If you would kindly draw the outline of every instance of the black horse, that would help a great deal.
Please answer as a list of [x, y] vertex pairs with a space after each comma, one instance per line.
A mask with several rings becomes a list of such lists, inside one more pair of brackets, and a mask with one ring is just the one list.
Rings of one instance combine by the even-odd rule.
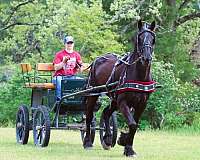
[[[150, 23], [152, 24], [143, 23], [139, 20], [138, 25], [139, 30], [133, 40], [135, 47], [134, 52], [127, 54], [123, 59], [119, 60], [115, 55], [111, 54], [107, 54], [103, 56], [98, 58], [93, 62], [89, 75], [88, 86], [96, 86], [100, 85], [107, 84], [118, 81], [117, 85], [113, 87], [107, 88], [108, 94], [107, 94], [111, 99], [111, 105], [103, 110], [104, 116], [106, 131], [104, 138], [104, 148], [109, 149], [112, 143], [112, 139], [111, 134], [109, 123], [109, 119], [112, 114], [115, 110], [119, 110], [122, 113], [126, 120], [129, 128], [129, 133], [121, 133], [121, 134], [118, 140], [118, 144], [124, 146], [124, 154], [127, 156], [136, 156], [136, 152], [132, 149], [134, 136], [138, 126], [139, 119], [145, 108], [149, 97], [150, 93], [154, 91], [155, 87], [155, 83], [152, 79], [151, 72], [151, 65], [153, 49], [155, 42], [155, 22]], [[86, 118], [86, 134], [83, 145], [85, 149], [86, 148], [92, 147], [90, 136], [91, 128], [90, 130], [90, 125], [93, 118], [93, 112], [98, 96], [87, 97]]]

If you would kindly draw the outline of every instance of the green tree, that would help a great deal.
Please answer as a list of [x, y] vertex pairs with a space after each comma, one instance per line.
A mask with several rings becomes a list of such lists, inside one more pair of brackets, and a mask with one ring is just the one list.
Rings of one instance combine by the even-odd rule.
[[[89, 6], [85, 3], [81, 3], [79, 4], [64, 0], [56, 1], [49, 0], [44, 3], [34, 0], [30, 0], [22, 2], [13, 1], [6, 9], [2, 10], [1, 15], [3, 20], [1, 24], [0, 34], [3, 35], [0, 44], [0, 52], [3, 56], [3, 58], [11, 58], [12, 61], [16, 62], [20, 62], [27, 58], [34, 57], [35, 55], [39, 55], [40, 59], [51, 61], [54, 53], [62, 48], [62, 40], [65, 34], [71, 34], [75, 37], [77, 50], [81, 51], [86, 57], [91, 59], [105, 52], [111, 51], [120, 53], [123, 49], [123, 46], [117, 42], [119, 36], [111, 29], [115, 27], [105, 22], [106, 15], [99, 2], [94, 2]], [[10, 12], [10, 16], [6, 16], [6, 12]]]

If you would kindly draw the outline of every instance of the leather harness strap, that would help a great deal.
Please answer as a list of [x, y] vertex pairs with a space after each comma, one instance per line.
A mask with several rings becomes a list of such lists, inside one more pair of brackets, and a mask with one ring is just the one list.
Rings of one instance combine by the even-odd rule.
[[141, 92], [150, 93], [154, 92], [156, 88], [156, 84], [158, 84], [154, 81], [145, 82], [130, 80], [125, 81], [122, 85], [121, 83], [120, 85], [116, 87], [115, 92], [116, 90], [116, 94], [120, 94], [128, 91], [131, 92], [129, 91], [137, 92]]

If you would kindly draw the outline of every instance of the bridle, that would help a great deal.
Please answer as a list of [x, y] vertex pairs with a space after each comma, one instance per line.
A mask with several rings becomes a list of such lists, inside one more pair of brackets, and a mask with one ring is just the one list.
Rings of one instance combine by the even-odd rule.
[[[130, 63], [131, 55], [130, 56], [129, 55], [128, 62], [120, 60], [126, 65], [124, 72], [124, 74], [121, 78], [120, 76], [120, 81], [121, 79], [123, 83], [124, 82], [127, 75], [127, 71], [128, 67], [132, 65], [137, 63], [138, 61], [143, 60], [141, 59], [145, 56], [143, 55], [142, 55], [144, 48], [148, 47], [149, 48], [152, 50], [153, 50], [153, 46], [155, 43], [155, 38], [156, 36], [154, 32], [149, 29], [145, 29], [143, 30], [137, 34], [136, 39], [136, 54], [140, 55], [139, 56], [137, 59]], [[146, 35], [144, 38], [143, 45], [140, 49], [139, 46], [139, 42], [138, 44], [139, 38], [142, 34], [146, 33], [147, 32], [152, 34], [154, 38], [153, 43], [153, 45], [147, 44], [145, 44]], [[151, 57], [152, 59], [152, 56]]]
[[[151, 49], [152, 51], [155, 43], [156, 34], [152, 31], [149, 29], [145, 29], [143, 30], [137, 34], [136, 39], [136, 53], [138, 53], [139, 55], [139, 57], [143, 57], [144, 56], [140, 54], [143, 53], [143, 50], [147, 47]], [[151, 35], [154, 37], [153, 44], [154, 45], [146, 44], [145, 41], [146, 40], [144, 40], [143, 44], [141, 48], [139, 46], [139, 37], [143, 34], [147, 32], [152, 34]], [[143, 38], [146, 39], [146, 35], [145, 38]]]
[[[133, 65], [143, 58], [144, 56], [140, 53], [143, 53], [144, 48], [148, 47], [149, 48], [152, 50], [153, 50], [154, 46], [153, 46], [155, 43], [156, 34], [152, 31], [149, 29], [144, 29], [144, 30], [138, 33], [136, 37], [136, 54], [140, 55], [139, 56], [137, 59], [130, 63], [129, 60], [130, 62], [130, 56], [128, 60], [129, 61], [125, 61], [121, 59], [119, 60], [122, 62], [126, 65], [129, 66]], [[153, 43], [153, 45], [147, 44], [145, 44], [145, 40], [144, 39], [143, 45], [140, 49], [139, 44], [139, 42], [138, 44], [139, 38], [140, 36], [146, 32], [148, 32], [152, 34], [154, 38]], [[145, 38], [146, 40], [146, 35]]]

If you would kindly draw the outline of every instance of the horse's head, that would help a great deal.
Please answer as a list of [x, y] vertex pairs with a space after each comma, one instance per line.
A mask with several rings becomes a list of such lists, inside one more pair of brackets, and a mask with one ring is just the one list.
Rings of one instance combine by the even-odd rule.
[[151, 24], [145, 23], [143, 24], [141, 20], [138, 23], [138, 27], [139, 31], [137, 33], [135, 41], [135, 49], [137, 53], [138, 53], [141, 58], [141, 63], [144, 65], [149, 65], [151, 63], [152, 59], [153, 49], [155, 42], [155, 35], [154, 31], [155, 27], [155, 22], [154, 20]]

